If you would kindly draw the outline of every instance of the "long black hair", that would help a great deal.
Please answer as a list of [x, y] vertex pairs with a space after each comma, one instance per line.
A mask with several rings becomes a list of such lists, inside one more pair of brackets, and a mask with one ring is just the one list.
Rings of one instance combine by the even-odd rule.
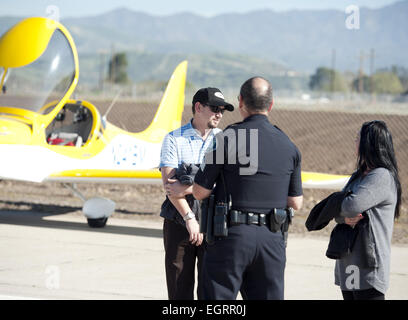
[[393, 145], [392, 136], [384, 121], [374, 120], [375, 121], [365, 122], [362, 126], [360, 132], [360, 141], [358, 150], [357, 171], [357, 176], [362, 176], [367, 169], [371, 170], [380, 167], [388, 169], [393, 177], [397, 191], [397, 201], [394, 218], [398, 218], [400, 213], [401, 197], [401, 185], [399, 179], [398, 168]]

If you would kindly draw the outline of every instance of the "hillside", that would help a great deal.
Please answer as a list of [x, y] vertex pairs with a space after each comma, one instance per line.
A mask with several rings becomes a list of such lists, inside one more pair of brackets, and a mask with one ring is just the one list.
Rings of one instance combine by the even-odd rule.
[[245, 14], [225, 14], [210, 18], [202, 17], [188, 13], [184, 13], [168, 16], [153, 16], [124, 9], [120, 9], [98, 16], [86, 18], [70, 18], [62, 21], [72, 32], [82, 53], [102, 49], [110, 49], [114, 42], [116, 50], [133, 50], [160, 53], [199, 54], [216, 52], [232, 54], [241, 54], [254, 56], [284, 65], [290, 69], [311, 72], [319, 65], [330, 65], [332, 49], [336, 49], [336, 66], [343, 70], [354, 70], [358, 67], [360, 51], [364, 50], [367, 54], [371, 48], [375, 48], [376, 56], [375, 63], [376, 67], [388, 66], [392, 63], [408, 66], [406, 58], [408, 51], [408, 0], [378, 9], [360, 8], [360, 30], [350, 30], [345, 27], [346, 12], [336, 10], [295, 10], [286, 12], [258, 11]]
[[[188, 66], [187, 81], [198, 87], [204, 86], [237, 87], [246, 79], [256, 74], [267, 78], [273, 80], [275, 88], [299, 89], [307, 86], [308, 78], [306, 74], [295, 74], [285, 67], [281, 65], [262, 59], [244, 55], [224, 54], [219, 53], [209, 54], [175, 54], [145, 53], [129, 51], [127, 54], [129, 78], [135, 83], [150, 81], [167, 81], [170, 75], [177, 64], [184, 60], [188, 60]], [[88, 54], [82, 54], [80, 57], [80, 79], [81, 83], [93, 84], [98, 83], [100, 75], [100, 67], [102, 63], [106, 64], [109, 58], [109, 54], [102, 55]], [[107, 66], [103, 72], [107, 73]]]
[[[210, 82], [215, 85], [229, 83], [235, 84], [254, 74], [260, 74], [275, 80], [278, 86], [293, 88], [304, 87], [308, 84], [306, 74], [310, 74], [319, 66], [332, 66], [332, 50], [336, 50], [335, 68], [343, 71], [347, 70], [356, 72], [359, 67], [361, 51], [365, 54], [364, 71], [369, 73], [369, 63], [367, 55], [371, 49], [375, 50], [374, 68], [388, 67], [394, 64], [408, 67], [407, 55], [408, 51], [408, 0], [404, 0], [379, 9], [360, 8], [360, 30], [350, 30], [345, 27], [346, 12], [337, 10], [295, 10], [284, 12], [276, 12], [269, 10], [252, 12], [244, 14], [224, 14], [209, 18], [189, 13], [182, 13], [166, 16], [154, 16], [122, 8], [96, 16], [76, 18], [66, 18], [61, 21], [71, 32], [78, 48], [81, 67], [81, 83], [93, 83], [99, 79], [102, 57], [106, 60], [113, 50], [127, 52], [129, 63], [128, 73], [133, 82], [155, 79], [165, 80], [177, 63], [185, 59], [189, 60], [189, 81], [198, 85], [203, 85]], [[0, 20], [0, 34], [23, 17], [7, 17], [4, 12]]]

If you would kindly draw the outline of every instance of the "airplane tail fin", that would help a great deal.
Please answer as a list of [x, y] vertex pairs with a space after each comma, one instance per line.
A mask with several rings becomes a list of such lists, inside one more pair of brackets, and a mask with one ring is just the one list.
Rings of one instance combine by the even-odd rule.
[[144, 131], [138, 134], [139, 137], [146, 141], [156, 143], [160, 143], [168, 132], [176, 129], [181, 126], [182, 113], [184, 108], [186, 74], [187, 72], [187, 61], [183, 61], [175, 69], [169, 81], [159, 106], [151, 123]]

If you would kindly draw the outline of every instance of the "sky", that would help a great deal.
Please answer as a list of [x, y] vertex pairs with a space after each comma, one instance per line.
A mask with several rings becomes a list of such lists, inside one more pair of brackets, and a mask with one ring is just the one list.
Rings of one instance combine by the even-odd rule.
[[60, 18], [91, 16], [107, 12], [119, 7], [125, 7], [132, 10], [159, 16], [168, 15], [183, 12], [191, 12], [203, 16], [210, 17], [225, 13], [244, 13], [256, 10], [268, 9], [276, 11], [286, 11], [296, 9], [308, 9], [312, 10], [335, 9], [345, 11], [346, 6], [353, 5], [375, 9], [397, 2], [397, 0], [288, 0], [208, 0], [204, 1], [200, 0], [0, 0], [0, 16], [16, 16], [20, 17], [33, 16], [48, 16], [57, 12]]

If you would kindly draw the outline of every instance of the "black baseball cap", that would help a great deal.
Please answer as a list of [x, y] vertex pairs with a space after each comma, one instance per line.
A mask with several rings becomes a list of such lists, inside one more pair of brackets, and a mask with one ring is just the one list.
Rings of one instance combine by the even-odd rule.
[[235, 109], [233, 105], [226, 102], [224, 97], [222, 93], [218, 88], [213, 88], [209, 87], [207, 88], [202, 88], [198, 90], [194, 96], [192, 102], [194, 106], [196, 102], [212, 106], [224, 106], [226, 110], [231, 111], [231, 112]]

